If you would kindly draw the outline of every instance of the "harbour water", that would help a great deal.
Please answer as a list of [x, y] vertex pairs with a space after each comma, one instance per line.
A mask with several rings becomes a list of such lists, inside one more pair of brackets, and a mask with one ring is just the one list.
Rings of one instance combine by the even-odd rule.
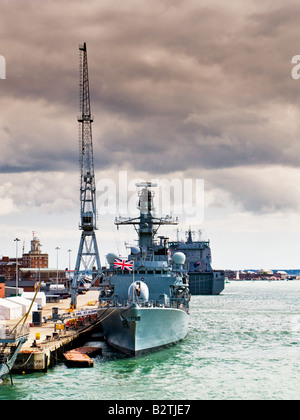
[[0, 400], [65, 399], [106, 400], [211, 400], [250, 399], [254, 400], [271, 399], [300, 399], [300, 281], [242, 281], [228, 283], [220, 296], [192, 296], [190, 326], [187, 338], [182, 342], [171, 348], [137, 357], [127, 357], [113, 351], [103, 343], [103, 356], [97, 356], [94, 360], [94, 368], [67, 368], [62, 362], [45, 373], [13, 375], [14, 387], [7, 379], [0, 387]]

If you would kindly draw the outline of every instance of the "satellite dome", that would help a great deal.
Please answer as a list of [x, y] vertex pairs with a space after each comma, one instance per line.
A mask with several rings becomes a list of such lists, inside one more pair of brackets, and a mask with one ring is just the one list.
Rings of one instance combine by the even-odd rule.
[[131, 254], [136, 255], [140, 253], [140, 248], [135, 246], [132, 246], [131, 249]]
[[174, 264], [181, 265], [183, 265], [185, 261], [186, 258], [184, 253], [180, 252], [177, 252], [173, 254], [173, 260]]
[[117, 254], [113, 253], [108, 253], [106, 256], [107, 261], [109, 265], [112, 265], [117, 257], [118, 258], [119, 258]]

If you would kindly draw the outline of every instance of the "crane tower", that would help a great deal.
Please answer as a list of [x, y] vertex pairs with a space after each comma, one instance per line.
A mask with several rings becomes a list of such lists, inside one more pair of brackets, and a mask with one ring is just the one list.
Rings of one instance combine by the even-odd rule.
[[91, 276], [93, 285], [102, 273], [95, 231], [97, 230], [96, 223], [96, 193], [94, 169], [92, 137], [92, 126], [93, 118], [91, 114], [89, 86], [87, 55], [86, 43], [83, 44], [79, 46], [80, 56], [80, 75], [79, 90], [80, 114], [78, 118], [79, 126], [79, 135], [80, 177], [80, 223], [79, 228], [82, 232], [75, 267], [71, 290], [71, 307], [76, 308], [77, 302], [77, 292], [80, 282], [87, 276]]

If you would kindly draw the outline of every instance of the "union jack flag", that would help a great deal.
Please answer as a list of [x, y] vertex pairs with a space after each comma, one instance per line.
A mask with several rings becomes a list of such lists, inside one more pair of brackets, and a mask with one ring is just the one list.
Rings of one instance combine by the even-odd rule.
[[131, 271], [133, 270], [133, 260], [131, 261], [127, 261], [127, 262], [124, 260], [115, 259], [114, 263], [114, 267], [117, 267], [122, 269], [123, 271], [125, 268]]

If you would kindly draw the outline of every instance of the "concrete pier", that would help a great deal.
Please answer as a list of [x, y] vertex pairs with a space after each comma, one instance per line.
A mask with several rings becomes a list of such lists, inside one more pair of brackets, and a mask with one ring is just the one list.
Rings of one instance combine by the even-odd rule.
[[[59, 315], [63, 313], [68, 314], [70, 305], [70, 298], [61, 300], [59, 303], [47, 303], [42, 310], [42, 319], [48, 319], [39, 326], [31, 326], [29, 336], [27, 341], [23, 346], [17, 358], [12, 371], [19, 372], [47, 371], [48, 368], [64, 360], [63, 354], [67, 351], [84, 343], [94, 331], [99, 331], [100, 326], [97, 319], [97, 315], [81, 317], [74, 317], [69, 327], [66, 326], [67, 322], [63, 324], [56, 320], [48, 320], [52, 315], [52, 307], [58, 308]], [[86, 310], [88, 312], [92, 309], [96, 309], [98, 305], [98, 291], [92, 290], [83, 295], [79, 295], [77, 299], [77, 307], [74, 312]], [[18, 320], [5, 321], [11, 327], [16, 324]], [[30, 315], [27, 322], [32, 323], [32, 316]]]

